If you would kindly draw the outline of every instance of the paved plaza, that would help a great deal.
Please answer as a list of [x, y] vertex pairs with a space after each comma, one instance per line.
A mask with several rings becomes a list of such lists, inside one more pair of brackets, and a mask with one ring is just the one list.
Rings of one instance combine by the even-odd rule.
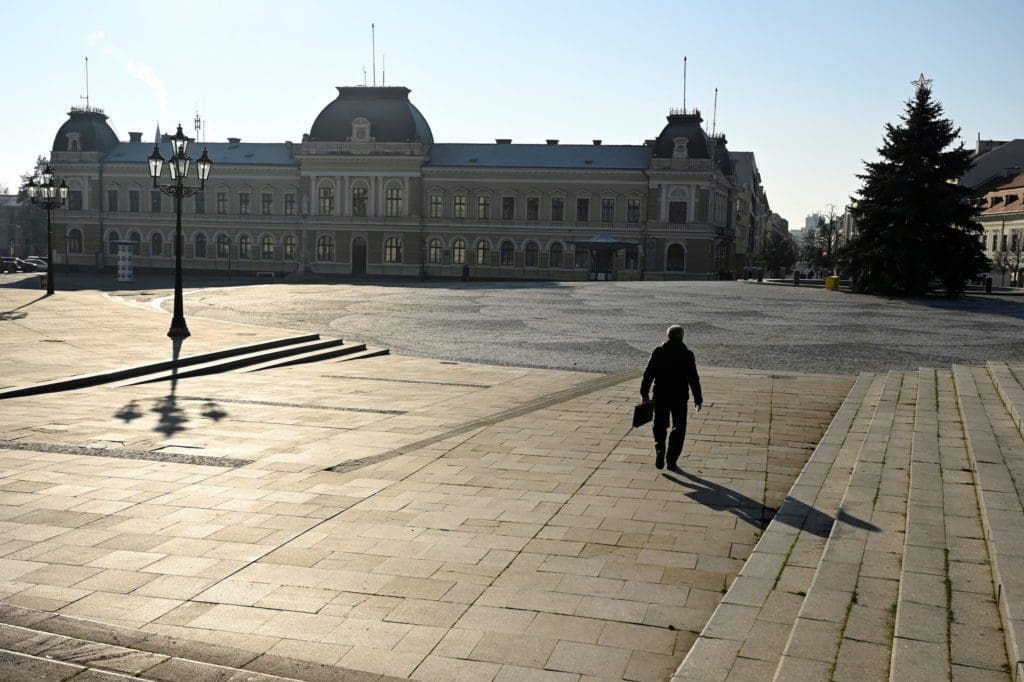
[[[155, 679], [319, 679], [536, 680], [723, 678], [756, 679], [782, 654], [751, 655], [743, 643], [753, 628], [779, 638], [779, 619], [759, 608], [810, 590], [812, 568], [778, 564], [780, 597], [763, 594], [746, 630], [738, 631], [731, 607], [750, 609], [750, 581], [735, 581], [753, 551], [763, 567], [783, 536], [806, 529], [821, 552], [833, 524], [845, 483], [818, 481], [824, 492], [768, 526], [798, 480], [808, 485], [807, 458], [834, 457], [848, 472], [856, 469], [839, 426], [877, 443], [883, 424], [863, 404], [898, 426], [919, 380], [856, 374], [865, 368], [980, 358], [1021, 359], [1021, 299], [923, 303], [868, 299], [818, 290], [725, 283], [474, 285], [304, 284], [201, 289], [185, 297], [192, 336], [183, 343], [182, 357], [314, 331], [391, 350], [392, 354], [140, 383], [127, 379], [78, 390], [0, 400], [0, 677], [112, 680], [115, 672]], [[61, 291], [54, 297], [18, 287], [0, 289], [0, 389], [169, 359], [168, 316], [150, 305], [167, 291]], [[702, 365], [706, 410], [692, 416], [679, 473], [654, 469], [649, 430], [629, 428], [645, 355], [662, 337], [667, 320], [682, 323]], [[856, 513], [872, 527], [890, 529], [894, 507]], [[960, 671], [998, 674], [1006, 651], [998, 664], [960, 663]], [[952, 378], [938, 377], [948, 412]], [[701, 635], [690, 672], [679, 667]], [[796, 647], [781, 664], [804, 665]]]

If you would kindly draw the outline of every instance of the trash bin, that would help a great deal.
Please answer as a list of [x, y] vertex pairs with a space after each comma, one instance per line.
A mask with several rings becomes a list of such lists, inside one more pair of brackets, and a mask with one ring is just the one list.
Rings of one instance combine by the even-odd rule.
[[796, 287], [800, 284], [800, 272], [798, 271], [794, 271], [793, 276], [793, 283]]
[[839, 277], [834, 275], [830, 275], [825, 278], [825, 289], [832, 291], [837, 291], [839, 288]]
[[985, 292], [988, 294], [992, 293], [992, 283], [993, 281], [991, 277], [986, 277], [985, 286]]

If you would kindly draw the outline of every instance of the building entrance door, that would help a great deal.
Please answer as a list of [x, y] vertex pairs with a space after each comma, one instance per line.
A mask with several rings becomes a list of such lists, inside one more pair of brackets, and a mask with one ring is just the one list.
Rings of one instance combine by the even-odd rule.
[[614, 279], [614, 264], [615, 252], [606, 250], [591, 250], [591, 261], [593, 264], [594, 279], [601, 280], [609, 280]]
[[367, 248], [365, 239], [361, 237], [357, 237], [353, 242], [352, 253], [352, 275], [366, 275], [366, 270]]

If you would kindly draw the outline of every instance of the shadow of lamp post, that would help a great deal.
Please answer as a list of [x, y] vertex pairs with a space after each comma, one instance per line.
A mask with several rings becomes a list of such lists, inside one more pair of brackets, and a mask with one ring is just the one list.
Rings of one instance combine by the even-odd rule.
[[36, 182], [36, 178], [29, 177], [26, 187], [27, 193], [33, 205], [46, 211], [47, 217], [47, 241], [48, 251], [47, 274], [47, 295], [54, 295], [54, 265], [52, 238], [51, 215], [54, 208], [64, 205], [68, 195], [68, 186], [65, 179], [62, 179], [59, 186], [55, 184], [53, 172], [51, 166], [47, 164]]
[[157, 184], [165, 161], [159, 152], [159, 140], [154, 146], [154, 151], [148, 158], [149, 169], [153, 182], [153, 187], [174, 199], [176, 216], [174, 303], [172, 322], [167, 335], [173, 339], [182, 339], [190, 336], [183, 311], [182, 276], [182, 253], [183, 247], [181, 218], [182, 212], [182, 199], [203, 191], [211, 169], [212, 164], [205, 149], [196, 164], [199, 186], [184, 185], [192, 159], [185, 153], [189, 140], [183, 133], [179, 123], [176, 134], [169, 139], [172, 145], [172, 155], [167, 164], [171, 183], [165, 185]]

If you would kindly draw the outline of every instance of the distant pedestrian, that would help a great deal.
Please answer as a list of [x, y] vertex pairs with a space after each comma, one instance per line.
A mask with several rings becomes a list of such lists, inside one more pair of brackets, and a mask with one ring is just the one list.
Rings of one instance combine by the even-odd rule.
[[[682, 450], [685, 437], [689, 394], [692, 389], [696, 413], [702, 410], [703, 397], [694, 355], [683, 342], [684, 329], [678, 325], [671, 325], [667, 331], [667, 340], [653, 351], [643, 376], [641, 391], [643, 402], [649, 402], [649, 392], [653, 382], [654, 400], [653, 434], [655, 442], [657, 468], [661, 469], [667, 463], [669, 469], [675, 469]], [[669, 420], [671, 416], [672, 430], [668, 435]], [[668, 438], [666, 451], [666, 434]]]

